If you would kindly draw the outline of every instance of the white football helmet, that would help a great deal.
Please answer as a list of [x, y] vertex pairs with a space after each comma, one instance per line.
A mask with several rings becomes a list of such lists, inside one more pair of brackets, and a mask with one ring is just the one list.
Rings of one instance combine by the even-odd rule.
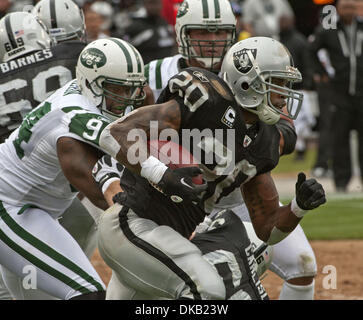
[[86, 43], [86, 29], [83, 11], [71, 0], [40, 0], [33, 9], [32, 13], [38, 16], [48, 28], [51, 37], [58, 42], [77, 39]]
[[[240, 106], [253, 113], [257, 114], [260, 120], [268, 124], [275, 124], [280, 118], [281, 113], [291, 119], [295, 120], [301, 108], [303, 100], [303, 94], [292, 89], [293, 83], [302, 81], [302, 77], [299, 71], [294, 67], [293, 60], [290, 53], [286, 47], [276, 40], [265, 37], [253, 37], [240, 41], [233, 45], [226, 55], [222, 64], [221, 73], [222, 77], [228, 84]], [[277, 93], [286, 99], [287, 114], [280, 109], [274, 106], [271, 102], [271, 92]], [[287, 82], [287, 86], [282, 86], [272, 83], [272, 79], [281, 79]]]
[[37, 17], [30, 13], [24, 12], [12, 12], [3, 17], [0, 21], [0, 59], [3, 63], [34, 51], [45, 49], [51, 47], [53, 43], [49, 35], [46, 27]]
[[273, 254], [273, 247], [267, 244], [258, 238], [256, 234], [253, 226], [251, 222], [243, 221], [244, 226], [246, 230], [252, 246], [254, 251], [254, 256], [256, 260], [257, 264], [257, 273], [260, 278], [263, 275], [270, 265], [272, 260]]
[[[145, 94], [143, 88], [146, 84], [146, 79], [144, 76], [144, 65], [143, 60], [139, 52], [129, 43], [120, 39], [114, 38], [109, 38], [105, 39], [99, 39], [92, 42], [85, 47], [80, 54], [76, 69], [76, 75], [77, 81], [83, 95], [84, 95], [97, 106], [100, 107], [102, 113], [112, 120], [114, 120], [122, 116], [126, 113], [142, 105], [145, 98]], [[116, 94], [105, 88], [105, 84], [128, 87], [129, 91], [129, 95], [123, 96]], [[115, 113], [107, 109], [105, 97], [119, 103], [118, 109], [123, 111], [121, 114]]]
[[[175, 27], [179, 53], [187, 60], [194, 59], [203, 64], [204, 67], [213, 71], [220, 71], [213, 68], [216, 64], [222, 61], [225, 54], [235, 41], [236, 35], [236, 19], [232, 10], [231, 3], [227, 0], [184, 0], [178, 10]], [[211, 32], [222, 30], [230, 31], [227, 39], [223, 40], [191, 39], [189, 32], [194, 29], [205, 29]], [[197, 53], [190, 42], [193, 40], [193, 44], [197, 43], [201, 47], [209, 47], [213, 48], [220, 47], [224, 47], [222, 54], [210, 57], [206, 57]]]

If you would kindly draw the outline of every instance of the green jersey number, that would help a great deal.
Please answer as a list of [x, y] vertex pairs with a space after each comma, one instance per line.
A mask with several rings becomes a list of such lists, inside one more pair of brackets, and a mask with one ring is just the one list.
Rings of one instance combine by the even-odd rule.
[[99, 141], [100, 135], [103, 130], [111, 121], [101, 115], [89, 113], [79, 113], [74, 116], [71, 120], [69, 127], [69, 131], [76, 134], [85, 140], [91, 142], [99, 147]]
[[35, 124], [45, 115], [51, 110], [51, 104], [47, 102], [46, 101], [43, 105], [35, 109], [31, 112], [26, 115], [19, 129], [18, 137], [13, 141], [14, 146], [16, 150], [18, 156], [21, 160], [24, 156], [24, 151], [21, 147], [21, 143], [24, 142], [28, 143], [32, 134], [32, 129]]

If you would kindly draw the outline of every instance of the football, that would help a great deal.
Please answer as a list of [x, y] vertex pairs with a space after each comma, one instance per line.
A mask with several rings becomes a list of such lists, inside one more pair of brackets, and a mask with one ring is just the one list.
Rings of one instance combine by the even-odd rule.
[[[188, 167], [197, 167], [199, 166], [197, 161], [189, 151], [182, 146], [171, 141], [153, 140], [148, 140], [148, 150], [152, 156], [158, 159], [165, 164], [172, 170], [179, 168]], [[199, 176], [193, 178], [193, 183], [197, 185], [203, 184], [203, 179], [202, 175], [197, 175]]]

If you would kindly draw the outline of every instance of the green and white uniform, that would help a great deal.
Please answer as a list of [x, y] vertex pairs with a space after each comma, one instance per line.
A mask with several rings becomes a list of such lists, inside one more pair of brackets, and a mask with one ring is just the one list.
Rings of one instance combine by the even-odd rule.
[[151, 61], [150, 63], [145, 66], [145, 75], [148, 80], [148, 83], [154, 95], [155, 101], [157, 100], [161, 92], [167, 85], [170, 78], [177, 74], [180, 70], [180, 61], [182, 57], [179, 53], [177, 55], [156, 60]]
[[68, 299], [79, 294], [105, 290], [104, 284], [79, 246], [66, 230], [60, 226], [57, 220], [70, 205], [78, 193], [69, 183], [62, 171], [57, 155], [57, 140], [62, 137], [71, 137], [99, 148], [99, 138], [102, 131], [110, 122], [87, 98], [80, 94], [76, 81], [72, 81], [57, 91], [25, 117], [20, 127], [12, 133], [5, 143], [0, 146], [0, 264], [21, 278], [25, 276], [23, 269], [30, 265], [35, 270], [37, 287], [51, 295], [61, 299]]

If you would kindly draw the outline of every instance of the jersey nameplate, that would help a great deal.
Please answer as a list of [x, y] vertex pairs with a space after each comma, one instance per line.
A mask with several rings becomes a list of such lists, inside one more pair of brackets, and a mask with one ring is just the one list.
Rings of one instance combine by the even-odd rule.
[[0, 64], [0, 69], [3, 74], [20, 68], [28, 65], [42, 61], [49, 59], [53, 57], [53, 54], [50, 49], [46, 49], [29, 55], [25, 57], [20, 58], [6, 62]]

